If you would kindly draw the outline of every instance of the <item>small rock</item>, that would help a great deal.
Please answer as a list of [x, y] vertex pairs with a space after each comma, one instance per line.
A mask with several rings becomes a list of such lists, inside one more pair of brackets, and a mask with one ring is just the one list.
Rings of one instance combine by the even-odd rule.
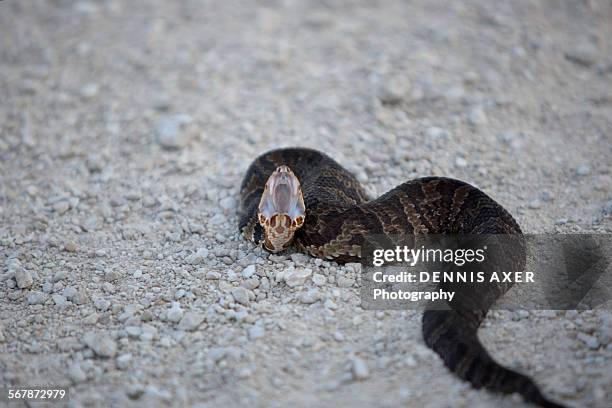
[[597, 338], [595, 337], [582, 332], [578, 332], [577, 338], [583, 342], [589, 349], [596, 350], [599, 348], [600, 344]]
[[249, 295], [248, 290], [242, 287], [237, 287], [232, 290], [231, 293], [235, 300], [237, 302], [243, 305], [247, 306], [249, 303]]
[[71, 364], [69, 368], [67, 373], [69, 378], [72, 382], [76, 384], [84, 382], [87, 378], [86, 374], [78, 363], [73, 363], [75, 364]]
[[263, 337], [265, 334], [265, 330], [262, 326], [258, 325], [255, 325], [250, 328], [248, 332], [249, 339], [253, 340], [259, 338]]
[[525, 137], [524, 133], [520, 132], [512, 131], [506, 131], [497, 135], [497, 139], [508, 145], [512, 148], [516, 150], [522, 148], [525, 143]]
[[488, 122], [487, 117], [482, 107], [475, 107], [469, 112], [468, 117], [468, 123], [473, 126], [480, 126], [485, 124]]
[[130, 363], [132, 359], [132, 354], [128, 353], [121, 355], [117, 357], [116, 362], [117, 366], [120, 370], [124, 370], [128, 368]]
[[304, 285], [308, 278], [310, 278], [312, 274], [312, 269], [308, 268], [295, 269], [284, 274], [284, 279], [287, 285], [291, 287], [299, 286]]
[[100, 227], [100, 223], [99, 218], [96, 216], [90, 216], [81, 223], [81, 226], [84, 230], [89, 231], [93, 231]]
[[88, 325], [92, 325], [96, 324], [99, 318], [98, 314], [94, 312], [87, 316], [83, 321], [83, 323]]
[[368, 174], [362, 169], [356, 172], [356, 176], [359, 182], [362, 183], [367, 183], [369, 179]]
[[309, 289], [309, 290], [300, 294], [299, 299], [300, 302], [306, 304], [312, 304], [316, 302], [320, 299], [320, 294], [318, 289], [314, 288], [313, 289]]
[[598, 58], [599, 51], [593, 44], [589, 43], [584, 43], [574, 47], [570, 49], [565, 52], [565, 58], [570, 61], [574, 63], [585, 67], [589, 67], [596, 63]]
[[308, 256], [304, 254], [300, 253], [294, 253], [290, 255], [292, 261], [297, 265], [304, 265], [306, 264], [308, 260]]
[[443, 94], [445, 98], [449, 99], [450, 100], [459, 100], [464, 99], [466, 95], [466, 91], [464, 87], [461, 85], [453, 85], [444, 90]]
[[167, 311], [167, 315], [166, 317], [168, 321], [176, 323], [180, 322], [183, 317], [184, 313], [180, 306], [180, 302], [173, 302], [173, 304], [171, 308]]
[[208, 353], [208, 355], [215, 363], [219, 361], [224, 358], [227, 354], [227, 349], [222, 347], [218, 347], [214, 348], [211, 348]]
[[343, 276], [341, 276], [337, 278], [337, 283], [339, 287], [348, 288], [346, 287], [351, 287], [354, 285], [355, 281], [354, 279], [345, 277]]
[[392, 76], [382, 77], [378, 75], [372, 76], [372, 82], [375, 88], [375, 93], [377, 97], [382, 103], [389, 104], [396, 104], [402, 101], [407, 95], [410, 89], [410, 84], [407, 79], [399, 76]]
[[249, 290], [253, 290], [260, 286], [260, 282], [258, 277], [256, 276], [254, 277], [253, 277], [244, 281], [241, 286]]
[[144, 322], [148, 322], [152, 321], [154, 317], [153, 313], [149, 310], [144, 310], [141, 315], [141, 320]]
[[96, 298], [94, 301], [94, 307], [98, 310], [102, 312], [104, 312], [110, 308], [111, 302], [103, 298]]
[[117, 346], [114, 340], [104, 333], [96, 332], [86, 332], [83, 337], [83, 343], [93, 351], [97, 356], [106, 358], [110, 358], [115, 356], [117, 351]]
[[425, 130], [425, 136], [429, 139], [437, 140], [440, 139], [445, 139], [449, 137], [449, 132], [441, 128], [437, 127], [430, 127]]
[[82, 305], [88, 302], [88, 298], [87, 297], [84, 293], [80, 292], [77, 292], [72, 298], [68, 298], [68, 300], [70, 300], [76, 305]]
[[52, 295], [52, 299], [56, 305], [61, 307], [66, 306], [66, 304], [67, 300], [65, 296], [57, 294], [53, 294], [55, 295]]
[[193, 253], [186, 258], [185, 261], [190, 264], [195, 265], [203, 263], [208, 256], [209, 252], [207, 248], [202, 247], [198, 249], [195, 253]]
[[65, 243], [64, 243], [63, 247], [66, 252], [74, 253], [78, 252], [79, 248], [77, 244], [75, 242], [69, 241]]
[[538, 209], [540, 208], [542, 203], [541, 202], [539, 199], [535, 199], [531, 201], [530, 201], [528, 205], [529, 208], [532, 209]]
[[227, 292], [225, 293], [231, 292], [234, 288], [234, 286], [224, 280], [221, 280], [219, 283], [219, 289], [223, 292]]
[[229, 269], [226, 272], [228, 282], [233, 282], [238, 280], [238, 276], [233, 270]]
[[320, 286], [324, 285], [327, 281], [327, 279], [324, 275], [316, 273], [312, 275], [312, 280], [315, 285]]
[[152, 105], [153, 109], [154, 109], [161, 112], [165, 112], [169, 110], [171, 106], [171, 98], [166, 93], [162, 92], [160, 92], [153, 97]]
[[98, 95], [99, 89], [99, 85], [95, 83], [90, 83], [85, 85], [80, 89], [80, 93], [83, 98], [89, 99], [93, 98]]
[[235, 210], [237, 206], [237, 201], [233, 196], [229, 196], [224, 198], [219, 202], [220, 207], [227, 213], [227, 212], [231, 212]]
[[209, 223], [212, 225], [221, 225], [226, 223], [227, 221], [226, 217], [222, 214], [220, 213], [216, 213], [209, 221]]
[[138, 405], [145, 407], [162, 407], [171, 406], [172, 399], [172, 395], [169, 391], [162, 389], [158, 389], [155, 385], [149, 384], [145, 389], [142, 395], [139, 400], [140, 404]]
[[42, 292], [38, 291], [30, 291], [27, 296], [27, 300], [28, 304], [32, 305], [36, 305], [43, 304], [45, 303], [48, 297], [48, 295]]
[[55, 203], [54, 203], [52, 207], [55, 212], [61, 215], [68, 211], [70, 208], [70, 204], [68, 200], [62, 200]]
[[585, 176], [590, 174], [591, 170], [590, 166], [585, 164], [581, 165], [576, 168], [576, 174], [579, 176]]
[[363, 380], [368, 378], [370, 374], [367, 365], [364, 360], [358, 357], [354, 357], [351, 362], [351, 367], [354, 380]]
[[[98, 173], [102, 171], [105, 167], [105, 163], [104, 159], [101, 155], [94, 153], [88, 155], [86, 159], [85, 164], [90, 173]], [[85, 229], [89, 231], [94, 230], [97, 226], [97, 217], [93, 216], [84, 221], [82, 225]]]
[[125, 330], [127, 334], [130, 338], [139, 338], [142, 333], [142, 331], [141, 327], [137, 326], [127, 326], [125, 329]]
[[605, 215], [612, 215], [612, 200], [609, 200], [602, 208], [602, 213]]
[[144, 390], [143, 385], [139, 383], [134, 383], [136, 384], [131, 384], [127, 385], [126, 390], [126, 394], [130, 399], [135, 400], [136, 400], [142, 397]]
[[186, 312], [183, 317], [179, 323], [178, 328], [179, 330], [192, 331], [196, 330], [204, 321], [205, 317], [203, 314], [194, 312]]
[[458, 156], [455, 159], [455, 166], [458, 167], [463, 168], [467, 166], [468, 164], [467, 160], [462, 157]]
[[66, 272], [67, 271], [62, 270], [57, 272], [53, 275], [52, 282], [54, 283], [65, 279], [67, 275]]
[[547, 190], [543, 190], [540, 196], [543, 201], [547, 202], [551, 202], [554, 200], [554, 196], [551, 192]]
[[529, 318], [529, 312], [526, 310], [516, 310], [512, 319], [518, 321]]
[[150, 324], [142, 324], [141, 329], [140, 340], [145, 341], [151, 341], [156, 338], [158, 333], [158, 329], [154, 326]]
[[206, 273], [206, 279], [213, 280], [218, 280], [221, 278], [221, 274], [217, 272], [213, 271], [211, 271]]
[[604, 346], [606, 346], [612, 343], [612, 322], [607, 322], [603, 324], [602, 324], [598, 330], [598, 338], [600, 343]]
[[19, 288], [23, 289], [31, 287], [33, 283], [33, 278], [29, 271], [23, 268], [20, 264], [14, 268], [15, 279]]
[[256, 271], [255, 265], [250, 265], [245, 268], [244, 268], [242, 272], [242, 276], [246, 279], [250, 278]]
[[599, 75], [606, 75], [612, 73], [612, 59], [608, 59], [610, 60], [603, 61], [597, 64], [597, 71]]
[[336, 310], [338, 306], [337, 305], [333, 300], [329, 299], [326, 299], [324, 303], [324, 307], [331, 310]]
[[188, 124], [193, 121], [189, 115], [180, 114], [167, 117], [160, 121], [157, 126], [157, 138], [158, 142], [163, 148], [170, 149], [179, 149], [185, 146], [188, 141], [188, 136], [184, 128]]

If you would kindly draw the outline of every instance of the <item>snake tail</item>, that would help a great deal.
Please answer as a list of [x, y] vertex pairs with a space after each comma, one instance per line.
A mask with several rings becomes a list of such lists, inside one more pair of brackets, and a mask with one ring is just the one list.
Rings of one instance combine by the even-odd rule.
[[564, 406], [550, 400], [543, 396], [538, 387], [529, 377], [507, 368], [498, 363], [490, 356], [477, 337], [477, 330], [484, 318], [484, 314], [465, 316], [466, 312], [462, 313], [454, 310], [428, 310], [423, 313], [422, 326], [422, 332], [425, 343], [441, 357], [446, 367], [462, 379], [469, 382], [476, 389], [484, 388], [490, 391], [507, 394], [518, 393], [528, 402], [547, 408], [565, 408]]

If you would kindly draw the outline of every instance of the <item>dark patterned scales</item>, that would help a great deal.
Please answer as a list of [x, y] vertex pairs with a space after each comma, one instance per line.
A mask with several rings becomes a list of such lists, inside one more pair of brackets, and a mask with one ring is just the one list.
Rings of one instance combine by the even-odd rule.
[[[522, 237], [518, 224], [505, 209], [480, 190], [464, 182], [447, 178], [427, 177], [407, 182], [371, 201], [355, 177], [332, 159], [318, 151], [301, 148], [290, 148], [271, 151], [257, 158], [248, 169], [241, 186], [241, 199], [240, 230], [246, 238], [258, 244], [264, 239], [264, 231], [258, 220], [258, 206], [268, 178], [280, 166], [289, 166], [301, 184], [306, 213], [304, 225], [295, 232], [294, 243], [298, 249], [313, 256], [343, 263], [360, 261], [362, 245], [366, 234], [380, 234], [391, 237], [410, 236], [417, 234], [513, 234]], [[428, 310], [424, 312], [422, 328], [425, 343], [441, 356], [448, 368], [475, 387], [503, 393], [519, 393], [528, 401], [544, 407], [562, 407], [543, 396], [532, 380], [495, 362], [478, 340], [477, 331], [487, 312], [488, 308], [509, 287], [498, 285], [485, 285], [477, 289], [486, 293], [458, 293], [459, 302], [464, 302], [463, 307], [456, 307], [452, 310]], [[524, 246], [519, 244], [510, 249], [513, 271], [524, 270]], [[469, 302], [476, 297], [486, 299], [484, 308], [481, 300], [479, 310], [469, 309]]]

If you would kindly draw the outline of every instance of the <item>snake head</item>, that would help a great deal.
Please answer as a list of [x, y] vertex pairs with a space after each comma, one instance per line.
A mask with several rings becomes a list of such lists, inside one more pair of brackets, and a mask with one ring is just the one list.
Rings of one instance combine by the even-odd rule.
[[300, 182], [291, 169], [286, 166], [279, 166], [270, 176], [267, 181], [258, 208], [258, 220], [264, 231], [264, 238], [263, 245], [266, 250], [273, 252], [282, 251], [290, 245], [294, 237], [295, 232], [303, 225], [305, 218], [305, 207]]

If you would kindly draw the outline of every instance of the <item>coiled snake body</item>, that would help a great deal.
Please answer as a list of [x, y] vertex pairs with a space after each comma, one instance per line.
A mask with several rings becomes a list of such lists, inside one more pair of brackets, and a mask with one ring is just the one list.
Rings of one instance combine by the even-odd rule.
[[[389, 236], [419, 234], [521, 234], [521, 230], [514, 218], [500, 205], [480, 190], [464, 182], [448, 178], [428, 177], [409, 181], [371, 201], [355, 177], [327, 155], [314, 150], [302, 148], [288, 148], [270, 151], [258, 157], [249, 167], [241, 185], [241, 209], [239, 227], [242, 234], [248, 239], [273, 251], [283, 249], [292, 242], [297, 249], [313, 256], [343, 263], [360, 261], [362, 245], [367, 234], [379, 234]], [[503, 393], [520, 393], [527, 401], [546, 407], [562, 406], [545, 398], [530, 378], [500, 365], [488, 354], [477, 337], [477, 331], [487, 312], [488, 306], [475, 310], [465, 308], [446, 310], [426, 310], [423, 315], [422, 330], [425, 343], [441, 357], [448, 368], [475, 387]], [[489, 305], [508, 288], [500, 286], [485, 289], [494, 294]], [[517, 263], [513, 267], [520, 271], [524, 265], [524, 252]], [[284, 213], [284, 218], [275, 216], [274, 211]]]

